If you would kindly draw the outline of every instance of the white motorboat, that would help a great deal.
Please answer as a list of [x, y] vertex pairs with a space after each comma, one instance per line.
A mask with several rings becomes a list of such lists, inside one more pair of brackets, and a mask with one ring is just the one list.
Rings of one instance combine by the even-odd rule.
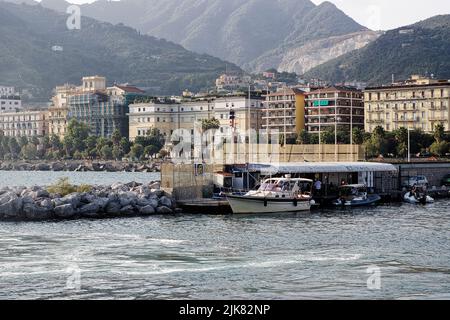
[[263, 213], [297, 212], [308, 211], [312, 208], [310, 207], [315, 204], [312, 198], [312, 193], [313, 181], [308, 179], [292, 178], [288, 177], [282, 178], [273, 178], [265, 180], [257, 190], [251, 191], [243, 195], [227, 195], [228, 202], [230, 203], [233, 213], [238, 214]]
[[426, 188], [419, 186], [415, 186], [411, 191], [407, 192], [404, 196], [404, 201], [408, 203], [415, 204], [423, 204], [423, 205], [427, 204], [434, 203], [434, 198], [433, 198], [427, 194]]
[[336, 206], [351, 207], [369, 206], [375, 204], [382, 199], [378, 194], [369, 194], [366, 185], [360, 184], [353, 185], [347, 185], [339, 187], [339, 198], [332, 203]]

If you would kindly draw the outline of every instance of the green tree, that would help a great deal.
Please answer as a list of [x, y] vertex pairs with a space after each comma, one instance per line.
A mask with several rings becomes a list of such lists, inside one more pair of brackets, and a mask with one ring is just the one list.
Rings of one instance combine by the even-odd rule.
[[408, 131], [406, 128], [402, 127], [394, 131], [394, 135], [396, 143], [396, 155], [404, 157], [407, 157], [408, 149]]
[[62, 147], [62, 143], [60, 137], [54, 134], [52, 134], [50, 138], [50, 146], [53, 151], [60, 150]]
[[67, 128], [67, 132], [64, 140], [71, 140], [72, 152], [78, 151], [83, 152], [86, 148], [85, 141], [88, 137], [90, 131], [87, 125], [72, 119], [69, 123]]
[[85, 140], [86, 148], [89, 150], [91, 150], [97, 147], [97, 137], [95, 136], [90, 136]]
[[101, 153], [100, 151], [101, 157], [105, 160], [111, 160], [113, 157], [113, 151], [110, 145], [104, 145], [101, 149]]
[[13, 136], [10, 140], [9, 138], [9, 148], [10, 154], [12, 159], [17, 159], [20, 153], [21, 149], [20, 145], [14, 137]]
[[144, 147], [144, 155], [148, 157], [152, 158], [161, 150], [158, 147], [151, 145]]
[[364, 143], [364, 132], [361, 128], [357, 127], [352, 129], [352, 135], [353, 143], [359, 145], [360, 145]]
[[297, 142], [300, 144], [310, 144], [311, 140], [311, 134], [306, 130], [304, 129], [299, 133]]
[[321, 142], [324, 144], [334, 144], [335, 142], [335, 137], [334, 130], [332, 129], [327, 129], [321, 133]]
[[141, 144], [137, 144], [136, 143], [131, 147], [130, 156], [134, 159], [138, 159], [139, 161], [142, 157], [144, 153], [144, 148]]
[[37, 156], [37, 149], [35, 144], [30, 143], [25, 146], [22, 147], [21, 151], [22, 157], [26, 160], [35, 160]]
[[119, 130], [117, 129], [115, 129], [111, 137], [111, 140], [114, 146], [119, 146], [122, 138], [122, 136]]
[[446, 155], [450, 150], [450, 143], [446, 141], [437, 142], [436, 140], [430, 147], [430, 152], [441, 157]]
[[434, 134], [434, 138], [437, 143], [441, 143], [445, 138], [445, 129], [443, 125], [441, 124], [437, 124], [435, 127]]
[[22, 148], [28, 144], [28, 142], [29, 142], [27, 137], [25, 136], [21, 136], [18, 141], [20, 148]]
[[120, 147], [122, 150], [124, 154], [128, 154], [130, 151], [130, 141], [124, 137], [124, 138], [121, 139], [120, 143]]
[[112, 155], [115, 160], [121, 160], [124, 155], [124, 153], [120, 146], [114, 146], [112, 150]]

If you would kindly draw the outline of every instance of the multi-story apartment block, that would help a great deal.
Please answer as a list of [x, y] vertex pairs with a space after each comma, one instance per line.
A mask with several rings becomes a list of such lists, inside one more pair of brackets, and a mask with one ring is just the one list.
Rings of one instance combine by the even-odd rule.
[[7, 113], [0, 113], [0, 131], [2, 131], [5, 136], [16, 137], [24, 136], [28, 137], [32, 137], [34, 136], [39, 137], [44, 136], [48, 134], [48, 120], [47, 111], [39, 110], [34, 111], [26, 111]]
[[342, 87], [336, 86], [315, 90], [306, 94], [306, 126], [309, 133], [317, 133], [332, 129], [338, 131], [349, 131], [353, 128], [364, 128], [364, 108], [363, 95], [361, 91], [351, 87]]
[[98, 76], [83, 77], [81, 86], [66, 85], [56, 88], [56, 93], [52, 100], [52, 104], [49, 110], [49, 126], [50, 134], [55, 134], [61, 137], [65, 135], [68, 123], [71, 119], [75, 119], [88, 125], [93, 135], [104, 137], [110, 137], [117, 128], [124, 137], [128, 137], [128, 106], [136, 97], [145, 95], [143, 91], [135, 87], [127, 85], [115, 85], [111, 87], [106, 87], [106, 78]]
[[4, 96], [15, 95], [15, 89], [14, 87], [6, 86], [0, 86], [0, 96]]
[[54, 134], [62, 138], [66, 133], [67, 130], [69, 110], [68, 105], [68, 97], [77, 91], [77, 87], [73, 85], [68, 84], [56, 87], [54, 97], [52, 98], [52, 102], [49, 108], [48, 120], [49, 124], [49, 134], [52, 135]]
[[392, 131], [402, 127], [407, 128], [420, 129], [426, 132], [432, 132], [437, 124], [442, 124], [448, 132], [450, 129], [450, 115], [449, 111], [450, 103], [450, 81], [446, 80], [436, 80], [413, 75], [410, 80], [400, 83], [395, 83], [390, 85], [378, 87], [370, 87], [366, 88], [364, 93], [365, 107], [365, 131], [372, 132], [377, 125], [382, 127], [387, 131]]
[[200, 125], [201, 119], [218, 119], [221, 126], [221, 132], [226, 127], [233, 126], [238, 132], [243, 132], [249, 129], [261, 129], [261, 114], [263, 98], [255, 96], [250, 99], [244, 96], [228, 96], [226, 97], [207, 97], [199, 99], [193, 99], [188, 101], [176, 102], [170, 100], [156, 99], [149, 103], [140, 103], [130, 105], [129, 121], [129, 134], [130, 140], [134, 140], [138, 136], [144, 136], [153, 128], [158, 129], [165, 137], [169, 138], [176, 129], [185, 129], [193, 132], [196, 125]]
[[262, 127], [266, 130], [277, 130], [282, 134], [286, 133], [286, 138], [294, 137], [305, 128], [305, 92], [301, 90], [293, 88], [286, 88], [288, 87], [280, 89], [276, 92], [267, 95], [262, 112]]
[[14, 87], [10, 87], [0, 86], [0, 113], [3, 113], [8, 112], [8, 113], [17, 111], [21, 110], [22, 106], [21, 99], [19, 95], [15, 92], [15, 88]]

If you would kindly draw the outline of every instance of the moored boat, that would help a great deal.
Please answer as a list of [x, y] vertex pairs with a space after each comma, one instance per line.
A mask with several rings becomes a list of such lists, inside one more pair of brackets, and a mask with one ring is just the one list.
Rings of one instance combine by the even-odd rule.
[[227, 195], [228, 201], [232, 209], [233, 213], [238, 214], [263, 213], [273, 213], [288, 212], [292, 213], [305, 211], [309, 211], [314, 203], [312, 199], [312, 191], [313, 181], [308, 179], [295, 179], [287, 177], [285, 178], [273, 178], [265, 180], [257, 190], [251, 191], [243, 195]]
[[336, 206], [350, 207], [367, 206], [374, 205], [382, 199], [378, 194], [369, 194], [366, 185], [358, 184], [354, 185], [347, 185], [339, 187], [339, 198], [332, 203]]
[[432, 203], [436, 200], [427, 194], [426, 188], [419, 186], [415, 186], [412, 190], [407, 192], [404, 196], [404, 201], [408, 203], [415, 204], [423, 204], [423, 205]]

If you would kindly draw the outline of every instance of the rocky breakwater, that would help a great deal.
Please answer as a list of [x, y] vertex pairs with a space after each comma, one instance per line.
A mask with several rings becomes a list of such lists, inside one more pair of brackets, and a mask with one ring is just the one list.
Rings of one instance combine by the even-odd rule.
[[88, 192], [77, 192], [62, 196], [61, 194], [51, 193], [44, 187], [37, 186], [30, 188], [20, 187], [0, 189], [0, 220], [38, 221], [42, 220], [61, 219], [94, 218], [160, 215], [178, 213], [175, 203], [172, 199], [159, 189], [159, 182], [145, 185], [133, 182], [127, 184], [117, 183], [110, 186], [92, 186]]
[[149, 163], [138, 163], [114, 161], [105, 162], [85, 161], [79, 161], [73, 160], [71, 161], [45, 162], [39, 162], [33, 161], [29, 162], [13, 161], [15, 162], [9, 161], [0, 162], [0, 171], [58, 171], [81, 172], [160, 172], [161, 166], [161, 161], [156, 161]]

